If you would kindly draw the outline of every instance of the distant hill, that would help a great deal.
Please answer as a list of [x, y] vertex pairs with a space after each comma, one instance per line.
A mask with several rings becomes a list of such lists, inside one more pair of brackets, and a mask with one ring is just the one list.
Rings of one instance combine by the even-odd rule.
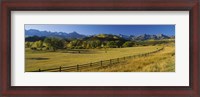
[[168, 36], [163, 34], [154, 35], [142, 34], [144, 35], [135, 36], [131, 37], [131, 40], [137, 40], [135, 41], [139, 40], [141, 41], [144, 40], [151, 40], [149, 39], [157, 40], [168, 39], [172, 38]]
[[97, 34], [99, 35], [94, 35], [83, 38], [83, 40], [92, 41], [98, 40], [101, 41], [118, 41], [116, 40], [123, 41], [127, 41], [125, 39], [120, 37], [120, 36], [108, 34]]
[[132, 35], [128, 35], [130, 36], [126, 35], [120, 34], [118, 36], [127, 40], [132, 40], [130, 39], [135, 36]]
[[32, 36], [45, 37], [58, 37], [63, 38], [74, 39], [75, 38], [80, 39], [86, 37], [85, 35], [82, 35], [76, 32], [75, 31], [70, 33], [60, 32], [56, 32], [44, 31], [40, 31], [35, 29], [31, 29], [29, 30], [25, 30], [25, 36], [28, 37]]
[[67, 39], [75, 39], [92, 40], [109, 41], [117, 41], [115, 40], [125, 41], [129, 40], [136, 41], [153, 40], [171, 39], [175, 38], [175, 36], [168, 36], [163, 34], [153, 35], [145, 34], [137, 36], [131, 35], [126, 35], [120, 34], [116, 35], [108, 34], [103, 34], [91, 35], [89, 36], [80, 34], [76, 32], [75, 31], [70, 33], [60, 32], [41, 31], [35, 29], [31, 29], [29, 30], [25, 30], [25, 32], [26, 40], [30, 40], [34, 38], [34, 40], [40, 39], [41, 36], [43, 40], [44, 37], [57, 37]]

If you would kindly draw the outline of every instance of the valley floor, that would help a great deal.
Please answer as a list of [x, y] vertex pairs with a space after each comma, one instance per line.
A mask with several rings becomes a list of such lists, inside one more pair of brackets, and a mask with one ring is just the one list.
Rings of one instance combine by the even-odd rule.
[[[62, 66], [74, 66], [78, 64], [84, 64], [94, 62], [122, 57], [124, 57], [132, 55], [136, 55], [151, 52], [156, 50], [160, 48], [162, 48], [162, 46], [143, 46], [141, 47], [118, 48], [102, 49], [96, 49], [68, 50], [62, 50], [54, 52], [42, 51], [33, 51], [28, 48], [26, 48], [25, 55], [25, 70], [26, 72], [30, 71], [34, 71], [40, 69], [45, 69], [56, 68]], [[148, 68], [152, 68], [155, 66], [151, 65], [147, 65], [147, 64], [152, 63], [152, 64], [157, 63], [161, 64], [161, 59], [163, 60], [163, 64], [165, 64], [164, 61], [167, 61], [168, 57], [172, 59], [175, 57], [171, 56], [169, 57], [168, 52], [169, 54], [173, 53], [173, 48], [167, 47], [166, 46], [165, 50], [159, 53], [149, 57], [139, 58], [131, 60], [126, 61], [125, 63], [121, 63], [121, 65], [117, 65], [116, 67], [109, 67], [97, 69], [91, 69], [86, 71], [90, 71], [95, 72], [100, 71], [104, 72], [103, 71], [107, 72], [112, 71], [110, 72], [135, 71], [143, 71], [141, 70], [150, 71]], [[168, 71], [174, 71], [172, 70], [165, 70]], [[153, 71], [158, 71], [157, 69]], [[163, 70], [162, 70], [160, 71], [165, 71]], [[172, 63], [174, 62], [173, 60]]]
[[167, 46], [163, 48], [165, 49], [157, 53], [153, 54], [149, 56], [143, 57], [133, 58], [127, 61], [125, 61], [121, 63], [114, 65], [113, 65], [109, 67], [96, 68], [84, 70], [81, 71], [86, 72], [175, 72], [175, 50], [174, 46]]

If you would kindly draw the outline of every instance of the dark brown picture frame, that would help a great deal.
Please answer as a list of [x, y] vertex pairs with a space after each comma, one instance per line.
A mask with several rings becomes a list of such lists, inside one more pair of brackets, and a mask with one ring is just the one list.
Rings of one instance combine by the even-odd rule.
[[[1, 84], [1, 97], [24, 97], [28, 96], [35, 97], [52, 97], [65, 96], [63, 97], [70, 96], [70, 97], [77, 96], [92, 96], [90, 97], [97, 96], [115, 96], [119, 97], [123, 96], [134, 97], [200, 97], [200, 76], [199, 53], [199, 34], [200, 28], [199, 23], [199, 8], [200, 0], [47, 0], [5, 0], [1, 2], [1, 17], [0, 48], [0, 52], [1, 58], [0, 56]], [[62, 11], [60, 10], [67, 11], [189, 11], [190, 21], [190, 50], [190, 54], [189, 58], [190, 62], [190, 81], [189, 86], [54, 86], [33, 86], [35, 87], [27, 86], [11, 86], [11, 48], [12, 50], [11, 41], [11, 11]]]

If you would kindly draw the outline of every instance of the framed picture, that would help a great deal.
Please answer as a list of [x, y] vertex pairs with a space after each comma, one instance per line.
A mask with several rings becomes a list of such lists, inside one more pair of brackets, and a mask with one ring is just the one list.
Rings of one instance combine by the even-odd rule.
[[107, 0], [108, 1], [92, 0], [69, 0], [49, 1], [45, 0], [39, 1], [33, 1], [11, 0], [11, 1], [1, 1], [1, 31], [0, 35], [1, 43], [1, 96], [5, 97], [16, 96], [40, 96], [44, 97], [55, 96], [118, 96], [149, 97], [200, 97], [199, 54], [199, 0], [171, 0], [167, 1], [161, 0]]

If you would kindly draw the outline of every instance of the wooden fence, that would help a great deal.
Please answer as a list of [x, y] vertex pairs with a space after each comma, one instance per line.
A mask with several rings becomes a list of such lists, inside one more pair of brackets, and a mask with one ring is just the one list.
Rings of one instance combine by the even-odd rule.
[[85, 69], [92, 68], [96, 68], [108, 66], [116, 64], [127, 60], [131, 58], [141, 57], [150, 55], [151, 54], [156, 53], [164, 49], [164, 47], [161, 48], [151, 52], [140, 54], [136, 55], [128, 56], [117, 58], [106, 60], [104, 60], [96, 62], [84, 64], [79, 64], [72, 66], [61, 66], [57, 68], [45, 69], [40, 69], [33, 71], [30, 72], [48, 72], [46, 71], [51, 72], [72, 72], [79, 71]]

